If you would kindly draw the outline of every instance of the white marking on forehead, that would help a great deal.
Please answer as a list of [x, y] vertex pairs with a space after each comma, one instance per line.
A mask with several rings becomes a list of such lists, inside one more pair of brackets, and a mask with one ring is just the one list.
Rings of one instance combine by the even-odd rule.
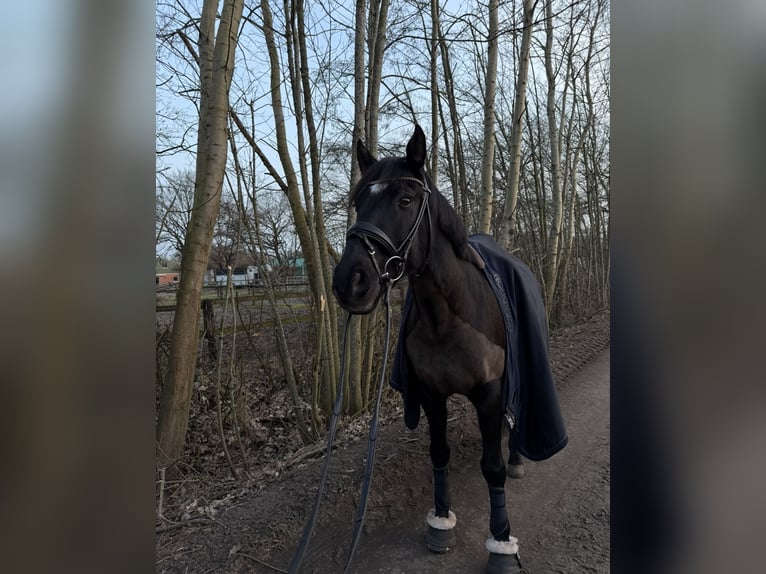
[[381, 192], [385, 190], [387, 186], [385, 183], [375, 183], [371, 185], [369, 189], [371, 194], [376, 194]]

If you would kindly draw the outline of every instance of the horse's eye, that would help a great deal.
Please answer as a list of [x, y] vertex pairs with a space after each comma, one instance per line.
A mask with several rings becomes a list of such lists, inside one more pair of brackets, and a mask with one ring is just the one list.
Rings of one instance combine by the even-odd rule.
[[399, 203], [400, 207], [405, 208], [409, 206], [411, 202], [411, 198], [407, 197], [404, 197], [400, 199]]

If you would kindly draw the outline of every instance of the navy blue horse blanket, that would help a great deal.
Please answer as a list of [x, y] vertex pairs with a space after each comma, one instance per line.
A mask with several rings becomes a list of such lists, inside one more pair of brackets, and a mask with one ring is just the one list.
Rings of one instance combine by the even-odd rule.
[[[506, 359], [503, 393], [507, 421], [518, 431], [520, 453], [530, 460], [545, 460], [566, 446], [568, 438], [558, 402], [549, 360], [547, 318], [539, 284], [531, 271], [523, 262], [504, 251], [489, 235], [477, 234], [469, 237], [469, 242], [483, 262], [483, 271], [497, 299], [503, 315], [506, 335]], [[403, 394], [405, 409], [405, 422], [411, 430], [417, 427], [420, 414], [420, 403], [416, 394], [408, 391], [408, 381], [411, 377], [409, 364], [404, 355], [405, 321], [412, 304], [412, 292], [408, 290], [405, 303], [390, 384]]]

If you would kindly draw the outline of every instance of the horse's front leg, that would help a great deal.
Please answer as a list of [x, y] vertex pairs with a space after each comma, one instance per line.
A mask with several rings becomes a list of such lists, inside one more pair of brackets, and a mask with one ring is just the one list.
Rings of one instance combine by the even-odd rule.
[[501, 447], [503, 416], [499, 386], [494, 384], [481, 387], [472, 398], [477, 411], [482, 438], [482, 451], [481, 466], [483, 475], [488, 485], [490, 504], [490, 519], [489, 523], [491, 536], [485, 545], [490, 554], [486, 570], [490, 574], [509, 574], [521, 572], [520, 563], [518, 559], [518, 540], [510, 535], [510, 525], [507, 513], [504, 487], [506, 476], [506, 467], [502, 457]]
[[429, 423], [430, 443], [429, 449], [433, 468], [434, 486], [434, 507], [428, 513], [426, 520], [428, 526], [427, 543], [429, 550], [439, 553], [445, 553], [455, 545], [455, 533], [456, 515], [450, 510], [451, 504], [448, 476], [448, 466], [450, 455], [450, 448], [447, 441], [447, 433], [446, 429], [447, 419], [446, 396], [423, 396], [422, 405]]
[[518, 450], [519, 446], [519, 436], [517, 428], [509, 429], [509, 441], [508, 439], [509, 456], [507, 470], [507, 475], [511, 478], [523, 478], [524, 474], [524, 462]]

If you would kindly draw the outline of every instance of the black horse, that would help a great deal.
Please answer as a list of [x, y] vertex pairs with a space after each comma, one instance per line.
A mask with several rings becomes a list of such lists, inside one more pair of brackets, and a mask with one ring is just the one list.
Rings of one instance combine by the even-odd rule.
[[427, 546], [434, 552], [445, 552], [454, 546], [456, 517], [452, 511], [448, 484], [447, 397], [457, 392], [469, 398], [477, 412], [482, 439], [481, 469], [489, 489], [490, 527], [488, 572], [519, 572], [518, 540], [512, 536], [505, 503], [506, 468], [501, 451], [503, 422], [510, 426], [508, 475], [519, 478], [524, 472], [519, 452], [534, 460], [547, 458], [565, 446], [567, 440], [556, 397], [547, 356], [547, 324], [539, 288], [529, 268], [505, 253], [486, 235], [468, 237], [463, 224], [425, 172], [426, 146], [424, 133], [417, 125], [402, 158], [375, 159], [361, 142], [357, 142], [357, 158], [363, 175], [351, 195], [358, 221], [348, 231], [346, 247], [334, 273], [333, 290], [341, 306], [354, 315], [372, 312], [389, 285], [405, 275], [410, 280], [391, 383], [404, 394], [406, 424], [413, 429], [418, 423], [421, 406], [428, 420], [434, 481], [434, 508], [427, 514]]

